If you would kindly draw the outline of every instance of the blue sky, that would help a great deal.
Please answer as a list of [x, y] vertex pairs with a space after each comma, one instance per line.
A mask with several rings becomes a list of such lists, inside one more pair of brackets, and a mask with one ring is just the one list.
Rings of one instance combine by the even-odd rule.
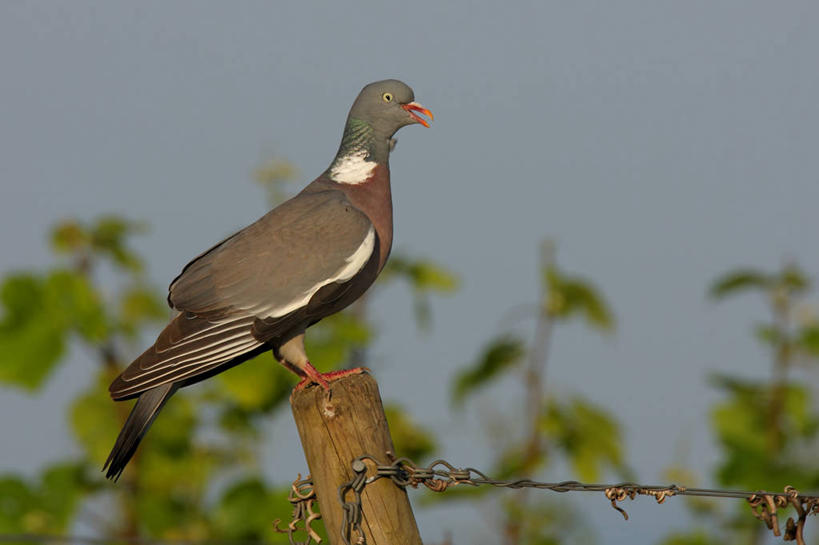
[[[563, 267], [594, 280], [608, 298], [619, 320], [616, 334], [603, 339], [576, 325], [558, 329], [549, 364], [549, 391], [578, 392], [604, 406], [624, 423], [630, 462], [641, 480], [659, 482], [664, 468], [680, 458], [701, 469], [705, 486], [716, 455], [706, 424], [708, 406], [718, 398], [705, 379], [713, 371], [767, 377], [767, 359], [748, 334], [753, 321], [765, 317], [763, 302], [750, 297], [715, 306], [704, 298], [708, 284], [720, 273], [739, 264], [774, 268], [793, 258], [815, 277], [819, 274], [816, 149], [819, 138], [818, 4], [811, 2], [522, 2], [513, 4], [462, 2], [365, 3], [177, 2], [3, 2], [0, 7], [0, 272], [50, 264], [45, 235], [55, 218], [116, 212], [149, 222], [152, 230], [136, 244], [149, 261], [150, 280], [164, 287], [192, 256], [265, 212], [264, 195], [250, 182], [252, 170], [273, 153], [290, 159], [308, 182], [326, 168], [336, 150], [346, 112], [360, 87], [373, 80], [396, 76], [414, 87], [417, 99], [436, 114], [432, 129], [404, 128], [392, 159], [397, 248], [437, 260], [459, 274], [463, 288], [454, 296], [434, 302], [434, 331], [426, 336], [414, 330], [407, 291], [398, 286], [379, 293], [372, 306], [380, 327], [372, 362], [384, 397], [399, 401], [443, 438], [439, 454], [464, 465], [488, 466], [492, 455], [476, 421], [485, 410], [518, 402], [514, 380], [482, 398], [470, 413], [449, 414], [448, 380], [492, 335], [510, 329], [508, 310], [534, 299], [538, 287], [537, 250], [541, 238], [554, 238]], [[89, 379], [93, 365], [78, 350], [47, 388], [48, 399], [0, 391], [0, 428], [16, 437], [4, 446], [1, 467], [32, 471], [72, 447], [61, 409]], [[598, 497], [575, 500], [598, 519], [600, 543], [649, 543], [681, 523], [682, 501], [661, 507], [638, 501], [627, 524]], [[486, 524], [469, 508], [418, 511], [424, 539], [435, 542], [451, 527], [458, 543], [494, 542]], [[304, 468], [291, 419], [286, 414], [271, 427], [273, 440], [267, 458], [281, 470], [270, 476], [287, 481]], [[556, 468], [549, 478], [567, 479], [567, 468]]]

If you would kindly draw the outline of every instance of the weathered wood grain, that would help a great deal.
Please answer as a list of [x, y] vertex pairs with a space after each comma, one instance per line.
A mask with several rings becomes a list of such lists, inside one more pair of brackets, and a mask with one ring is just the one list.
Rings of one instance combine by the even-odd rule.
[[[382, 461], [387, 461], [386, 453], [394, 450], [376, 381], [368, 372], [339, 378], [331, 382], [329, 392], [315, 385], [295, 392], [291, 397], [291, 405], [313, 481], [323, 521], [332, 545], [341, 545], [343, 510], [338, 498], [338, 487], [352, 478], [351, 461], [362, 454], [370, 454]], [[421, 540], [406, 491], [387, 479], [382, 479], [366, 486], [362, 495], [363, 529], [368, 545], [421, 545]]]

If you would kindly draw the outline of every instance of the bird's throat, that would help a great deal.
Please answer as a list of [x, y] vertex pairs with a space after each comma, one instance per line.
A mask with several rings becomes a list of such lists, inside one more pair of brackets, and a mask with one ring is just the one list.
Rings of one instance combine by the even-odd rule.
[[337, 154], [327, 171], [328, 177], [338, 183], [353, 184], [363, 183], [371, 178], [374, 168], [379, 164], [387, 164], [388, 160], [390, 144], [389, 139], [383, 139], [378, 137], [373, 129], [368, 123], [351, 117], [347, 122], [339, 149]]

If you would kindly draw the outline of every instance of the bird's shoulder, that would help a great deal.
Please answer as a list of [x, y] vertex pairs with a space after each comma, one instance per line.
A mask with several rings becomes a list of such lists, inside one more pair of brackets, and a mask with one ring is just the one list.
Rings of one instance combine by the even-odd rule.
[[311, 184], [306, 190], [270, 211], [255, 222], [202, 253], [185, 266], [169, 287], [168, 303], [175, 309], [188, 309], [193, 301], [208, 292], [213, 298], [227, 286], [248, 288], [261, 282], [279, 283], [283, 288], [290, 285], [294, 288], [304, 283], [320, 281], [324, 275], [331, 275], [356, 252], [372, 228], [372, 224], [365, 214], [354, 206], [342, 191]]

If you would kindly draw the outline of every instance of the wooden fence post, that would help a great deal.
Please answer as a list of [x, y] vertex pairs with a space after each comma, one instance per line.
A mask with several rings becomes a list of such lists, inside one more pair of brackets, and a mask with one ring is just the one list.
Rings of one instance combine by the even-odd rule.
[[[294, 392], [291, 398], [291, 405], [313, 482], [322, 517], [331, 545], [342, 545], [341, 531], [344, 512], [338, 496], [338, 487], [353, 477], [351, 466], [353, 459], [363, 454], [370, 454], [386, 464], [388, 451], [393, 452], [393, 446], [376, 381], [369, 373], [344, 376], [331, 382], [329, 391], [313, 386]], [[395, 485], [390, 479], [384, 478], [365, 486], [361, 497], [362, 515], [361, 527], [368, 545], [422, 545], [418, 530], [406, 491]], [[357, 536], [350, 537], [354, 544]]]

